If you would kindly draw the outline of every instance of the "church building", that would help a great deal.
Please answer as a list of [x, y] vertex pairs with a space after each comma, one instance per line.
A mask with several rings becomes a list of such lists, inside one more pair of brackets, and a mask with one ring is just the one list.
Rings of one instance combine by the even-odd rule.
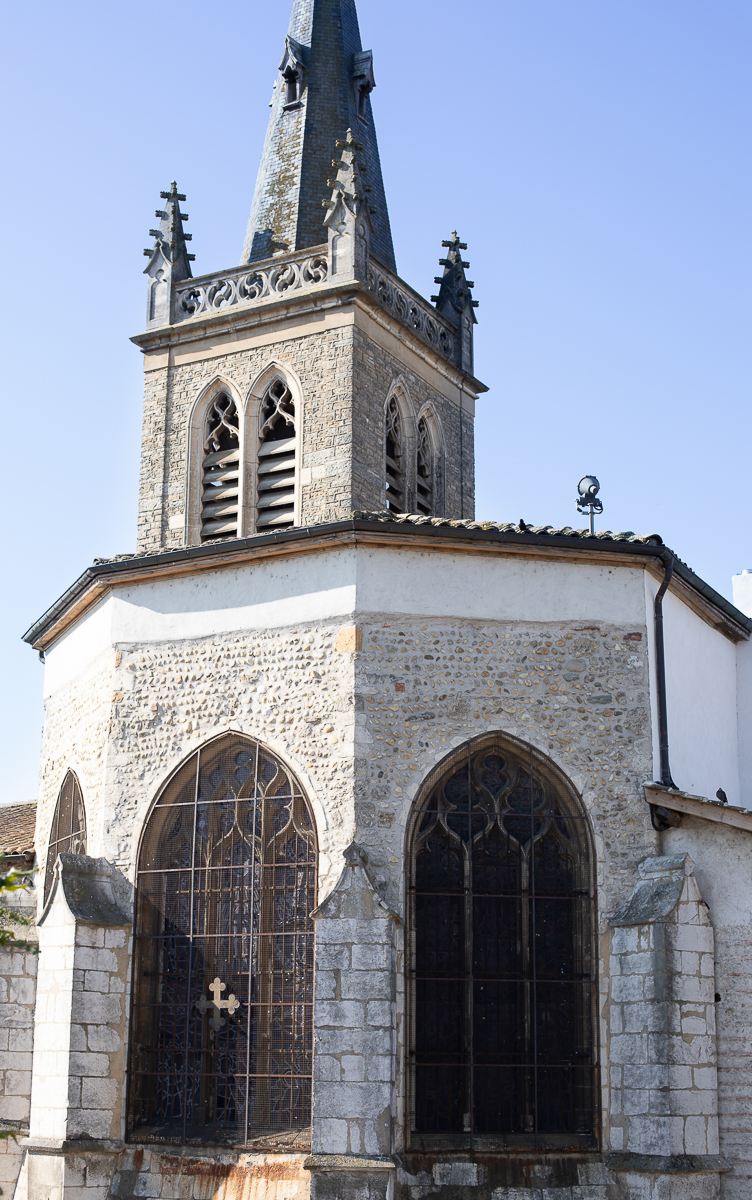
[[737, 576], [735, 607], [684, 565], [659, 536], [474, 521], [474, 409], [487, 389], [474, 373], [475, 304], [464, 242], [447, 229], [434, 296], [425, 298], [398, 275], [372, 109], [376, 64], [361, 42], [354, 0], [293, 0], [240, 265], [194, 278], [182, 195], [175, 182], [161, 194], [147, 255], [146, 328], [135, 338], [146, 372], [136, 552], [94, 561], [24, 635], [45, 662], [45, 718], [36, 831], [39, 956], [0, 951], [1, 1120], [18, 1136], [2, 1159], [8, 1200], [645, 1200], [750, 1200], [752, 1178], [752, 575]]

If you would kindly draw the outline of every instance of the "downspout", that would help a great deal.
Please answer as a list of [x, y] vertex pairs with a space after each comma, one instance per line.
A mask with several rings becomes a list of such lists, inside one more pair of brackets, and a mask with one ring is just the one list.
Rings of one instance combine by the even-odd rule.
[[[660, 767], [660, 783], [666, 788], [678, 790], [671, 773], [669, 754], [665, 657], [663, 613], [663, 599], [672, 581], [674, 565], [674, 554], [666, 547], [660, 556], [665, 568], [663, 580], [654, 600], [654, 628], [656, 667]], [[656, 805], [650, 805], [652, 825], [659, 832], [679, 823], [678, 814]]]

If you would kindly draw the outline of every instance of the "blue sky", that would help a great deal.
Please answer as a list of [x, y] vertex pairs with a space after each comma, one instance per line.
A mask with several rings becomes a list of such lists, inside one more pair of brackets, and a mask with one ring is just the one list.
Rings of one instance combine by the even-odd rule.
[[[373, 99], [399, 272], [416, 289], [430, 296], [444, 238], [456, 227], [467, 243], [479, 307], [475, 371], [492, 389], [477, 407], [477, 514], [481, 518], [576, 525], [575, 483], [587, 471], [599, 475], [605, 507], [601, 527], [660, 533], [685, 561], [726, 596], [731, 575], [750, 565], [750, 320], [752, 177], [750, 166], [752, 6], [744, 0], [468, 0], [462, 7], [439, 0], [359, 0], [363, 45], [374, 50], [377, 87]], [[126, 4], [44, 2], [6, 7], [1, 53], [6, 179], [2, 195], [5, 462], [16, 462], [6, 486], [5, 583], [1, 597], [3, 802], [35, 798], [40, 741], [42, 667], [19, 636], [93, 559], [134, 549], [141, 403], [141, 355], [128, 338], [142, 328], [145, 304], [142, 252], [161, 190], [174, 178], [187, 195], [197, 274], [235, 264], [239, 256], [291, 1], [185, 0], [175, 9], [133, 0]]]

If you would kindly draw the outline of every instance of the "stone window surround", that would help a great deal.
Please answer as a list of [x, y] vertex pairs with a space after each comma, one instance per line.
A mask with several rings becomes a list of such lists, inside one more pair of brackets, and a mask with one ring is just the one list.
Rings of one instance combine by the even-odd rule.
[[218, 395], [225, 393], [234, 400], [239, 416], [240, 438], [240, 462], [238, 520], [238, 538], [255, 534], [257, 454], [251, 448], [260, 444], [260, 421], [262, 404], [268, 390], [277, 379], [282, 380], [292, 394], [295, 406], [296, 426], [295, 493], [294, 524], [299, 525], [302, 433], [303, 429], [303, 388], [297, 375], [288, 364], [273, 359], [260, 372], [244, 397], [235, 383], [227, 375], [216, 375], [200, 392], [194, 403], [188, 423], [186, 494], [186, 513], [184, 523], [185, 545], [201, 545], [201, 511], [204, 427], [207, 411]]
[[433, 487], [432, 504], [432, 516], [443, 516], [445, 509], [444, 495], [445, 475], [445, 441], [441, 422], [434, 406], [429, 402], [424, 403], [417, 412], [404, 376], [398, 376], [393, 382], [384, 401], [382, 428], [383, 445], [382, 450], [382, 507], [386, 511], [386, 439], [384, 434], [388, 409], [392, 399], [396, 400], [402, 422], [403, 444], [402, 448], [404, 489], [404, 511], [410, 513], [417, 511], [417, 434], [418, 424], [421, 419], [426, 422], [431, 443]]
[[[85, 845], [88, 844], [87, 837], [89, 823], [84, 790], [81, 781], [85, 774], [79, 762], [67, 761], [60, 769], [60, 782], [55, 790], [57, 798], [53, 807], [48, 827], [41, 838], [42, 832], [39, 827], [39, 813], [37, 817], [37, 844], [41, 843], [44, 849], [37, 852], [37, 879], [45, 881], [50, 844], [50, 839], [55, 821], [55, 817], [63, 786], [68, 775], [73, 775], [79, 787], [85, 817], [84, 834]], [[44, 893], [44, 886], [38, 890], [38, 913], [40, 917], [46, 905], [49, 895], [42, 900]]]

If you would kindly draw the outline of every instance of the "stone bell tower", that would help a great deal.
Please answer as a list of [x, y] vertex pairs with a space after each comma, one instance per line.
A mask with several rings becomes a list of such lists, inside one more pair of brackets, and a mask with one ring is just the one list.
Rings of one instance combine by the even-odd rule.
[[416, 512], [425, 517], [474, 517], [473, 404], [484, 387], [473, 375], [474, 305], [458, 235], [447, 242], [439, 293], [431, 304], [397, 276], [371, 103], [375, 82], [372, 52], [362, 50], [354, 0], [296, 0], [278, 68], [269, 122], [240, 267], [193, 277], [178, 186], [163, 194], [146, 273], [149, 280], [146, 331], [133, 339], [144, 353], [145, 389], [138, 538], [140, 551], [156, 551], [342, 520], [356, 511]]

